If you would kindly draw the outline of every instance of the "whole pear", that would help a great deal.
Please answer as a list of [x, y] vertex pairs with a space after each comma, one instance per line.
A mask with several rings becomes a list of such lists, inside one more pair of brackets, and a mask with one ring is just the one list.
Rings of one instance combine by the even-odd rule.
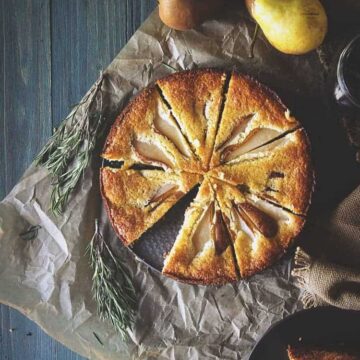
[[323, 41], [327, 31], [327, 15], [322, 5], [319, 0], [245, 0], [248, 9], [251, 15], [257, 22], [268, 40], [275, 48], [284, 53], [300, 55], [308, 52], [318, 47]]
[[179, 30], [186, 30], [194, 28], [201, 24], [204, 21], [215, 15], [224, 6], [224, 0], [159, 0], [159, 16], [164, 23], [171, 28]]

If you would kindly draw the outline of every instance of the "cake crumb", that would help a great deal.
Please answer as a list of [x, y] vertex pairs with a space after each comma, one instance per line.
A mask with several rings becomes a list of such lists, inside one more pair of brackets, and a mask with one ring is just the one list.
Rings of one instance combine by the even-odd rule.
[[199, 147], [200, 146], [200, 142], [199, 139], [195, 139], [194, 142], [193, 141], [195, 147]]

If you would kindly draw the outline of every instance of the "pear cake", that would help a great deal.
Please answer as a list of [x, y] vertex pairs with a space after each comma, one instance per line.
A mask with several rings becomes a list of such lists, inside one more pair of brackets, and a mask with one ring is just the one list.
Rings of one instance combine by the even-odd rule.
[[287, 350], [287, 355], [288, 353], [289, 360], [360, 360], [360, 355], [358, 354], [345, 352], [341, 350], [326, 350], [317, 348], [305, 347], [297, 347], [289, 346]]
[[197, 194], [185, 212], [184, 222], [170, 250], [165, 257], [162, 272], [169, 277], [189, 283], [206, 285], [233, 282], [259, 272], [274, 263], [289, 247], [304, 225], [313, 189], [314, 178], [310, 154], [310, 147], [306, 132], [273, 92], [248, 76], [214, 69], [200, 69], [176, 73], [161, 79], [138, 93], [118, 116], [109, 132], [102, 155], [105, 162], [100, 172], [101, 191], [109, 218], [117, 235], [126, 246], [130, 246], [155, 224], [184, 196], [195, 187], [199, 186]]

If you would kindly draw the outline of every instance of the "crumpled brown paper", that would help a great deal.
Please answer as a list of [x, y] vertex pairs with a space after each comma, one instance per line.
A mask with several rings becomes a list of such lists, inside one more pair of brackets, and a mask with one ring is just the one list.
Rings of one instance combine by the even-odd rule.
[[[45, 169], [31, 166], [11, 192], [0, 205], [0, 301], [17, 309], [41, 326], [46, 332], [71, 349], [91, 359], [242, 359], [247, 358], [255, 343], [271, 324], [300, 309], [300, 291], [294, 286], [290, 277], [289, 255], [274, 266], [248, 280], [219, 287], [204, 287], [183, 284], [164, 277], [135, 258], [116, 238], [102, 209], [98, 189], [99, 160], [96, 153], [92, 165], [86, 172], [81, 183], [62, 216], [54, 217], [49, 210], [50, 184], [51, 180]], [[233, 12], [221, 20], [205, 22], [197, 31], [176, 32], [161, 24], [156, 10], [136, 32], [129, 42], [105, 71], [107, 78], [103, 85], [108, 123], [112, 122], [116, 113], [136, 91], [172, 71], [165, 63], [179, 70], [207, 66], [234, 68], [251, 75], [278, 91], [286, 103], [310, 131], [317, 162], [321, 169], [320, 186], [330, 170], [329, 161], [344, 165], [343, 159], [333, 157], [336, 144], [343, 145], [341, 133], [331, 118], [331, 107], [323, 102], [329, 95], [325, 87], [326, 75], [316, 52], [300, 57], [283, 55], [273, 49], [261, 34], [255, 46], [255, 57], [250, 60], [248, 51], [255, 24], [241, 11]], [[114, 251], [127, 263], [138, 291], [138, 315], [129, 343], [123, 343], [109, 323], [100, 321], [95, 310], [95, 304], [91, 297], [91, 274], [85, 249], [93, 234], [95, 218], [100, 218], [103, 235], [113, 246]], [[316, 209], [330, 201], [334, 187], [343, 188], [334, 181], [331, 188], [325, 185], [314, 200]], [[25, 241], [18, 235], [32, 225], [42, 225], [35, 240]], [[321, 130], [327, 124], [326, 136]], [[100, 338], [103, 345], [97, 340], [95, 334]]]

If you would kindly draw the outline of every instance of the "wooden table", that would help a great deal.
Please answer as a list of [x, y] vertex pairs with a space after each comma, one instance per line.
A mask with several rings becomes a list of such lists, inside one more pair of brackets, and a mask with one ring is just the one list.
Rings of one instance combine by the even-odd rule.
[[[68, 113], [72, 105], [78, 102], [97, 78], [101, 69], [105, 68], [125, 44], [133, 33], [155, 7], [156, 0], [0, 0], [0, 45], [1, 49], [0, 66], [0, 200], [9, 192], [49, 137], [53, 130]], [[16, 311], [4, 306], [0, 306], [1, 331], [0, 336], [0, 360], [82, 359], [73, 353], [48, 336], [36, 325]]]

